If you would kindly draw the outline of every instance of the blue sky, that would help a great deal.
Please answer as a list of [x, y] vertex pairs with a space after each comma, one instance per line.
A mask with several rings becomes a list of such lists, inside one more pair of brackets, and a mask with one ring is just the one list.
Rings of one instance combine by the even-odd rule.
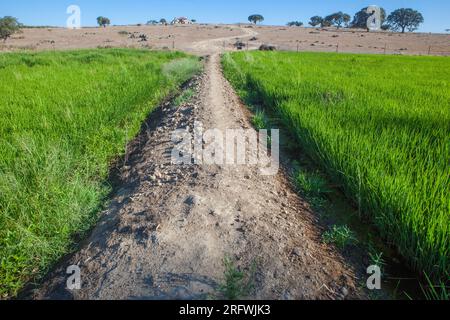
[[344, 11], [353, 16], [356, 11], [368, 5], [375, 4], [383, 7], [389, 12], [401, 7], [409, 7], [419, 10], [424, 15], [425, 21], [419, 31], [428, 32], [443, 32], [450, 27], [450, 0], [320, 0], [225, 0], [221, 1], [211, 0], [71, 0], [16, 0], [10, 1], [0, 0], [0, 16], [11, 15], [17, 17], [20, 22], [29, 25], [41, 25], [64, 26], [67, 18], [66, 9], [71, 4], [80, 5], [82, 13], [82, 26], [95, 26], [96, 17], [100, 15], [109, 17], [114, 25], [144, 23], [149, 20], [162, 18], [171, 19], [177, 16], [185, 16], [196, 19], [200, 22], [211, 23], [228, 23], [245, 22], [249, 14], [260, 13], [266, 18], [264, 24], [275, 25], [284, 25], [287, 21], [298, 20], [307, 23], [312, 15], [326, 15], [336, 11]]

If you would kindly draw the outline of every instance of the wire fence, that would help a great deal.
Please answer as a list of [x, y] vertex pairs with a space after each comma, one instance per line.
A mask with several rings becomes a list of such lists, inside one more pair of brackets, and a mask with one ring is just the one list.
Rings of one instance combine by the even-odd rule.
[[[417, 48], [410, 49], [405, 47], [395, 46], [391, 44], [385, 43], [382, 45], [373, 45], [369, 46], [361, 44], [351, 44], [337, 42], [335, 43], [326, 43], [318, 41], [313, 42], [297, 41], [298, 42], [278, 43], [274, 45], [277, 51], [314, 52], [326, 52], [349, 53], [367, 53], [391, 55], [419, 55], [442, 56], [450, 56], [450, 46], [421, 46]], [[246, 41], [237, 46], [237, 43], [229, 42], [224, 42], [223, 45], [224, 49], [233, 50], [255, 50], [265, 43], [259, 42]]]

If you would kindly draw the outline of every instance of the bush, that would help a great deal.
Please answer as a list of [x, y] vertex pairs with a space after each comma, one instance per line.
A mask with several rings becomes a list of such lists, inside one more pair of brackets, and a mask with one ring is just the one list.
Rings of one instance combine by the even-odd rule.
[[357, 242], [357, 240], [353, 232], [346, 226], [338, 226], [334, 225], [331, 229], [323, 234], [322, 238], [324, 242], [328, 244], [332, 244], [336, 245], [339, 249], [344, 249], [348, 246], [353, 244]]
[[5, 17], [0, 19], [0, 39], [4, 40], [5, 41], [15, 33], [19, 31], [21, 25], [16, 18], [9, 16], [5, 16]]
[[275, 51], [276, 49], [276, 47], [275, 46], [263, 44], [263, 46], [262, 44], [259, 48], [260, 51]]

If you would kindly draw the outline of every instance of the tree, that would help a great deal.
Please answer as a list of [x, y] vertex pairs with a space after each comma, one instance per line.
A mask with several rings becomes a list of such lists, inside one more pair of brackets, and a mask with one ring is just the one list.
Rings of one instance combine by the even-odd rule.
[[[351, 26], [352, 28], [356, 28], [367, 29], [367, 22], [371, 14], [367, 13], [367, 11], [368, 7], [365, 7], [355, 14], [355, 15], [352, 22], [351, 21]], [[386, 12], [384, 8], [380, 8], [381, 14], [381, 24], [382, 26], [386, 18]]]
[[111, 23], [109, 18], [103, 17], [101, 16], [97, 18], [97, 22], [99, 26], [104, 27], [105, 27]]
[[329, 21], [324, 19], [321, 24], [321, 26], [322, 28], [327, 27], [333, 26], [331, 25], [333, 24]]
[[313, 27], [315, 27], [319, 25], [323, 25], [322, 24], [324, 20], [322, 17], [318, 16], [314, 16], [310, 18], [310, 20], [309, 24]]
[[421, 13], [417, 11], [410, 8], [402, 8], [396, 10], [389, 15], [387, 19], [387, 23], [391, 30], [397, 31], [401, 30], [403, 34], [407, 28], [410, 33], [418, 29], [419, 25], [423, 23], [424, 19]]
[[254, 23], [255, 25], [259, 22], [260, 22], [264, 21], [264, 17], [262, 15], [258, 14], [253, 14], [255, 15], [252, 15], [248, 17], [248, 21]]
[[325, 27], [324, 26], [325, 19], [320, 16], [315, 16], [310, 18], [309, 24], [313, 27], [316, 27], [320, 25], [321, 27]]
[[6, 16], [0, 19], [0, 37], [4, 42], [15, 33], [19, 31], [21, 25], [16, 18], [10, 16]]
[[349, 14], [345, 14], [344, 12], [343, 17], [343, 21], [346, 28], [350, 27], [349, 26], [349, 24], [351, 20], [351, 16]]
[[158, 21], [154, 20], [149, 20], [147, 23], [147, 25], [157, 25], [158, 23]]
[[326, 19], [324, 19], [327, 23], [328, 21], [330, 25], [334, 25], [339, 29], [343, 25], [347, 26], [351, 19], [351, 16], [347, 14], [340, 11], [332, 14], [324, 18]]
[[291, 21], [293, 22], [289, 22], [288, 21], [287, 26], [293, 27], [294, 26], [299, 27], [303, 26], [303, 22], [297, 21]]

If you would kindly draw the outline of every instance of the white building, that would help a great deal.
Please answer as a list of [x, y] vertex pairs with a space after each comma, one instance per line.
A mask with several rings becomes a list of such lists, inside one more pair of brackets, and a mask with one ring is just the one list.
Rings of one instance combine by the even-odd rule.
[[185, 24], [183, 25], [189, 24], [193, 24], [193, 22], [189, 19], [185, 17], [180, 17], [173, 19], [173, 21], [171, 23], [172, 25], [177, 24]]

